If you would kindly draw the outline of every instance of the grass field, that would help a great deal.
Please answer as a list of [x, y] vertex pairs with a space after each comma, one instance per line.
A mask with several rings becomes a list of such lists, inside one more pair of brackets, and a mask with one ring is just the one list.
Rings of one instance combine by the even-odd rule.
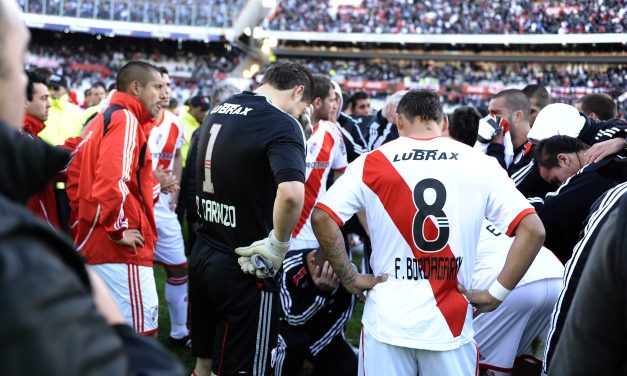
[[[160, 342], [179, 358], [187, 370], [187, 374], [191, 374], [195, 364], [195, 360], [191, 355], [188, 349], [182, 349], [170, 346], [168, 340], [170, 329], [170, 319], [164, 292], [165, 280], [165, 272], [162, 266], [155, 266], [154, 268], [159, 298], [159, 333], [158, 338]], [[359, 302], [355, 305], [354, 313], [347, 324], [345, 335], [351, 344], [358, 347], [361, 325], [360, 321], [363, 309], [363, 303]], [[354, 263], [361, 266], [361, 258], [355, 258]]]

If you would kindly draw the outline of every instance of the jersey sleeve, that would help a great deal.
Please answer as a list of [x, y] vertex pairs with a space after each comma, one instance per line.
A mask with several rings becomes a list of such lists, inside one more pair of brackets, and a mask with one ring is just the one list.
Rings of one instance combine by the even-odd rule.
[[[305, 266], [301, 263], [291, 263], [284, 271], [282, 275], [281, 288], [280, 293], [283, 313], [286, 320], [290, 325], [297, 326], [302, 326], [327, 304], [326, 296], [320, 291], [310, 285], [305, 286], [299, 285], [300, 280], [306, 278], [307, 271]], [[284, 267], [288, 264], [284, 262]]]
[[362, 185], [362, 174], [364, 161], [364, 157], [360, 157], [347, 168], [345, 173], [334, 183], [320, 201], [316, 204], [316, 208], [324, 211], [332, 217], [337, 222], [340, 227], [356, 213], [365, 207], [365, 200]]
[[520, 192], [516, 188], [512, 179], [508, 177], [506, 172], [497, 162], [494, 158], [488, 157], [485, 163], [489, 172], [487, 174], [490, 178], [489, 191], [489, 195], [485, 213], [485, 217], [496, 225], [497, 228], [506, 233], [510, 237], [514, 235], [517, 226], [524, 217], [535, 212], [534, 208]]
[[281, 127], [278, 133], [274, 134], [267, 146], [266, 150], [266, 154], [277, 185], [283, 182], [296, 181], [304, 183], [305, 179], [305, 146], [303, 134], [295, 120], [280, 118], [274, 121], [280, 121], [284, 123], [288, 121], [291, 123]]

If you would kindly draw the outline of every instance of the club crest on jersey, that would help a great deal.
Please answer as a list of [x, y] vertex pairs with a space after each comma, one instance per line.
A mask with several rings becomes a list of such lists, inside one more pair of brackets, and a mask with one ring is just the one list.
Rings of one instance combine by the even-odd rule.
[[216, 113], [223, 114], [236, 115], [247, 116], [248, 112], [252, 111], [253, 108], [246, 107], [244, 108], [237, 104], [232, 104], [226, 102], [213, 108], [210, 113], [212, 114]]
[[441, 152], [437, 150], [412, 149], [412, 151], [394, 155], [393, 162], [397, 162], [411, 160], [426, 161], [431, 160], [435, 161], [444, 160], [459, 160], [459, 153], [447, 152]]

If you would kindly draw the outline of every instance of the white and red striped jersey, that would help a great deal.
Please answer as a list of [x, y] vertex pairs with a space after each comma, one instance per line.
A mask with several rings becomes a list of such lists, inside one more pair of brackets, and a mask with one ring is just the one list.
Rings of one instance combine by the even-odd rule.
[[314, 205], [327, 192], [327, 179], [331, 170], [344, 171], [348, 165], [346, 149], [341, 132], [337, 125], [328, 121], [319, 121], [311, 137], [307, 140], [305, 188], [305, 202], [298, 222], [292, 234], [292, 240], [291, 249], [312, 249], [320, 247], [311, 227], [311, 215]]
[[369, 293], [361, 321], [375, 339], [383, 343], [410, 348], [444, 351], [458, 348], [472, 339], [472, 311], [466, 298], [456, 290], [458, 281], [465, 286], [471, 285], [479, 236], [484, 216], [488, 218], [498, 227], [511, 236], [522, 218], [534, 210], [494, 158], [489, 157], [465, 145], [444, 137], [425, 139], [402, 137], [356, 159], [317, 205], [341, 225], [355, 213], [365, 208], [372, 243], [371, 268], [376, 275], [387, 274], [388, 280], [375, 286]]
[[[504, 266], [508, 252], [513, 242], [512, 238], [506, 236], [487, 220], [484, 220], [478, 243], [474, 274], [471, 288], [476, 289], [488, 289], [496, 279]], [[564, 270], [564, 266], [554, 254], [549, 249], [542, 247], [530, 267], [517, 285], [519, 287], [539, 280], [555, 278], [563, 278]]]
[[[173, 171], [176, 150], [180, 149], [185, 143], [183, 132], [182, 121], [172, 112], [165, 110], [161, 122], [155, 125], [151, 130], [148, 141], [148, 147], [152, 156], [153, 171], [158, 168]], [[169, 208], [170, 194], [161, 193], [158, 201], [155, 205], [155, 216], [176, 216]]]

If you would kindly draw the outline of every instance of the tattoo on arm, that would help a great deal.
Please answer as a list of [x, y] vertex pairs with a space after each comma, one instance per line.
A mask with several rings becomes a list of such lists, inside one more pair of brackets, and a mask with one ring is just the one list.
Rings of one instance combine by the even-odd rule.
[[329, 217], [324, 226], [324, 230], [316, 233], [323, 254], [330, 263], [335, 273], [344, 285], [352, 283], [356, 277], [356, 273], [347, 255], [341, 231], [335, 222]]

